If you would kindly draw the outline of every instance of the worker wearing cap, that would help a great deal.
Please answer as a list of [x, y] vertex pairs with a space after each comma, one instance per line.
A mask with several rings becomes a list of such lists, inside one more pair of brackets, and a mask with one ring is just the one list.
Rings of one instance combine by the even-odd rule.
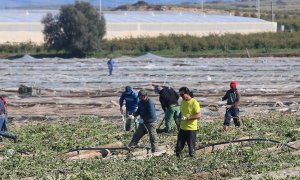
[[240, 123], [238, 113], [239, 115], [239, 108], [238, 108], [240, 100], [240, 95], [237, 89], [237, 83], [234, 81], [233, 80], [230, 84], [230, 88], [222, 98], [222, 101], [227, 100], [226, 111], [224, 119], [224, 131], [228, 131], [228, 129], [230, 125], [231, 118], [233, 118], [235, 126], [238, 128], [240, 127]]
[[127, 86], [126, 85], [125, 90], [121, 95], [119, 100], [120, 110], [120, 111], [123, 116], [124, 111], [123, 110], [123, 104], [125, 99], [126, 112], [126, 116], [125, 131], [130, 131], [131, 127], [131, 121], [134, 121], [135, 123], [135, 129], [139, 128], [138, 127], [138, 121], [135, 119], [133, 119], [129, 118], [129, 115], [131, 115], [136, 112], [138, 105], [139, 101], [138, 94], [135, 92], [133, 90], [131, 86]]
[[155, 152], [159, 151], [157, 144], [157, 138], [156, 127], [157, 117], [155, 108], [155, 104], [152, 99], [149, 98], [146, 91], [143, 89], [141, 89], [138, 94], [140, 100], [137, 111], [132, 115], [135, 117], [140, 116], [141, 120], [140, 120], [138, 128], [134, 134], [131, 141], [128, 146], [131, 147], [136, 146], [141, 138], [146, 134], [148, 133], [149, 135], [151, 146], [151, 152]]

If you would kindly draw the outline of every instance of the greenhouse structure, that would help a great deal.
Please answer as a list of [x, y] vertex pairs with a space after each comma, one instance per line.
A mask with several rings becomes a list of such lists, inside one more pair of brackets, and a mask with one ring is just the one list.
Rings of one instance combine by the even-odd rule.
[[[240, 33], [243, 34], [263, 32], [277, 32], [277, 22], [271, 22], [256, 18], [233, 16], [229, 14], [209, 14], [190, 12], [174, 12], [126, 11], [110, 11], [108, 12], [104, 12], [104, 17], [106, 21], [106, 39], [138, 37], [155, 37], [160, 35], [179, 34], [185, 35], [186, 34], [198, 36], [203, 36], [213, 34]], [[55, 15], [59, 11], [49, 10], [2, 10], [0, 13], [0, 43], [11, 42], [28, 42], [30, 41], [39, 44], [44, 43], [43, 30], [43, 25], [41, 21], [48, 11]]]

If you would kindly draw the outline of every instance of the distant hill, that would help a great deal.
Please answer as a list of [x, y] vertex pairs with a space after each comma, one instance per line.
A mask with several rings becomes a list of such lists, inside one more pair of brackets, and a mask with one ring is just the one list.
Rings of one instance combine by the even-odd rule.
[[[45, 7], [58, 7], [64, 4], [71, 4], [75, 2], [75, 0], [1, 0], [0, 7], [1, 9], [14, 8], [26, 8]], [[149, 4], [183, 4], [188, 3], [193, 4], [197, 3], [198, 5], [201, 1], [199, 0], [143, 0]], [[102, 6], [108, 8], [114, 8], [122, 5], [129, 4], [133, 4], [138, 2], [138, 0], [102, 0]], [[99, 7], [99, 0], [84, 0], [88, 2], [89, 2], [95, 6]], [[213, 2], [211, 1], [220, 2], [224, 2], [233, 1], [235, 0], [203, 0], [206, 2]]]
[[[112, 11], [165, 11], [172, 12], [170, 11], [181, 12], [187, 12], [185, 11], [194, 12], [202, 12], [201, 6], [195, 6], [191, 5], [189, 6], [181, 5], [183, 6], [173, 5], [154, 4], [150, 4], [143, 1], [138, 1], [137, 3], [131, 4], [121, 5], [115, 8], [111, 8]], [[226, 14], [229, 12], [221, 9], [215, 10], [217, 9], [207, 9], [203, 10], [207, 13], [220, 14]]]

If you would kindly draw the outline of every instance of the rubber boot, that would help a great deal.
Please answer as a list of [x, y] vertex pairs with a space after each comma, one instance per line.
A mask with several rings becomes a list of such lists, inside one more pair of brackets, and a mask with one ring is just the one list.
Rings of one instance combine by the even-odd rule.
[[228, 126], [224, 125], [224, 128], [223, 128], [225, 132], [227, 132], [229, 128]]

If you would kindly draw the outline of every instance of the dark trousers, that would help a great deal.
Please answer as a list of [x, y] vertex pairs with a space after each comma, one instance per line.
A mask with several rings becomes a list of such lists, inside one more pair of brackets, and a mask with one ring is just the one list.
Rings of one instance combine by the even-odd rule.
[[240, 123], [238, 115], [239, 113], [239, 108], [236, 108], [232, 107], [228, 109], [226, 109], [226, 111], [224, 119], [224, 125], [226, 126], [230, 126], [231, 117], [232, 118], [233, 118], [235, 126], [238, 127], [240, 126]]
[[187, 142], [189, 153], [190, 156], [193, 157], [195, 152], [196, 140], [196, 131], [198, 130], [186, 130], [180, 129], [178, 134], [176, 148], [176, 156], [180, 157], [181, 152], [184, 148], [186, 142]]
[[113, 69], [113, 67], [109, 67], [108, 69], [109, 71], [109, 75], [112, 75]]
[[157, 150], [157, 138], [156, 127], [156, 123], [148, 123], [146, 124], [139, 124], [138, 128], [134, 134], [131, 141], [128, 146], [130, 147], [132, 146], [136, 146], [141, 138], [146, 134], [149, 133], [149, 137], [151, 145], [151, 149], [153, 153], [154, 152]]

